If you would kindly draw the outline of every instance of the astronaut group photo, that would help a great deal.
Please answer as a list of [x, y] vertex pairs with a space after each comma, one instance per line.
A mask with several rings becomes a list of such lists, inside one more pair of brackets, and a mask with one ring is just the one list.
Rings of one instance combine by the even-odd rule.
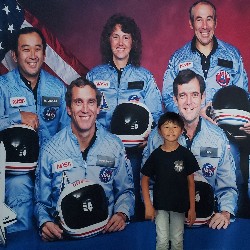
[[170, 249], [184, 249], [184, 231], [206, 227], [212, 230], [226, 230], [240, 218], [250, 219], [250, 177], [249, 172], [250, 156], [250, 110], [248, 78], [242, 56], [238, 48], [216, 36], [217, 19], [224, 22], [219, 18], [215, 4], [209, 1], [199, 1], [191, 3], [183, 18], [189, 26], [191, 34], [189, 41], [172, 51], [166, 62], [162, 83], [156, 83], [156, 78], [142, 63], [145, 48], [137, 18], [120, 11], [112, 13], [101, 25], [102, 29], [98, 40], [100, 63], [89, 69], [62, 47], [58, 40], [54, 40], [48, 30], [21, 5], [24, 1], [4, 0], [0, 4], [0, 54], [1, 58], [0, 73], [0, 245], [8, 246], [8, 237], [13, 233], [29, 230], [36, 232], [40, 240], [49, 243], [54, 241], [81, 240], [106, 234], [120, 233], [135, 222], [152, 221], [155, 227], [155, 246], [157, 250]]

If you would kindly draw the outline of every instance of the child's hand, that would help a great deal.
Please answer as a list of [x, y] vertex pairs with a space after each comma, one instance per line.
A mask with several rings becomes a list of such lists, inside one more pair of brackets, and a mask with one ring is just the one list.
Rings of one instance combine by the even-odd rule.
[[191, 226], [194, 224], [196, 218], [196, 214], [195, 210], [191, 209], [190, 210], [189, 208], [187, 221], [190, 227]]
[[145, 207], [145, 219], [147, 220], [151, 220], [152, 222], [155, 218], [155, 210], [153, 206], [151, 205], [149, 205]]

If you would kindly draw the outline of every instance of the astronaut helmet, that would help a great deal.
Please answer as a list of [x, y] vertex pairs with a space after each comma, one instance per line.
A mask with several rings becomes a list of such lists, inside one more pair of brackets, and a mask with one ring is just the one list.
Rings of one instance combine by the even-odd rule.
[[212, 103], [213, 109], [213, 118], [216, 123], [223, 129], [229, 138], [234, 140], [247, 139], [247, 134], [243, 131], [239, 130], [244, 124], [250, 122], [250, 104], [248, 98], [248, 93], [243, 89], [239, 87], [233, 85], [226, 87], [222, 88], [214, 95]]
[[[202, 175], [196, 172], [194, 175], [195, 187], [195, 201], [196, 219], [193, 225], [191, 226], [196, 227], [198, 227], [204, 225], [206, 225], [210, 220], [214, 213], [215, 204], [214, 197], [214, 192], [212, 187]], [[186, 215], [185, 224], [188, 224], [187, 217], [187, 213]]]
[[106, 197], [105, 192], [102, 186], [91, 181], [85, 179], [83, 180], [79, 180], [69, 184], [65, 185], [65, 187], [60, 194], [59, 199], [57, 205], [57, 210], [60, 224], [68, 236], [75, 238], [80, 238], [91, 237], [103, 231], [109, 219], [108, 206], [108, 202]]
[[15, 175], [26, 174], [35, 169], [37, 165], [39, 150], [39, 138], [37, 133], [32, 127], [22, 124], [17, 124], [9, 127], [5, 129], [0, 132], [0, 136], [4, 144], [6, 152], [6, 164], [5, 168], [7, 173]]
[[131, 147], [136, 146], [144, 141], [150, 132], [153, 124], [153, 118], [151, 113], [145, 104], [138, 102], [134, 102], [126, 102], [119, 104], [115, 109], [111, 121], [111, 133], [116, 134], [123, 142], [125, 147]]

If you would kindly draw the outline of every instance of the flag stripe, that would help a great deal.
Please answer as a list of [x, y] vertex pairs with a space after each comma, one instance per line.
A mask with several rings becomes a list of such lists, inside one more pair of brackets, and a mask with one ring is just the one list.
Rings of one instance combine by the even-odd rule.
[[[32, 27], [30, 26], [36, 27], [41, 30], [46, 40], [47, 44], [45, 62], [43, 68], [52, 74], [58, 77], [66, 84], [70, 84], [72, 80], [84, 75], [88, 72], [88, 68], [85, 67], [80, 61], [61, 45], [59, 41], [45, 28], [45, 26], [40, 23], [39, 20], [27, 11], [25, 9], [25, 19], [21, 27], [21, 28], [26, 27]], [[1, 74], [6, 73], [16, 67], [16, 65], [13, 61], [9, 52], [8, 52], [0, 65], [0, 70]]]
[[5, 67], [3, 63], [0, 63], [0, 72], [3, 74], [8, 73], [9, 70]]
[[[23, 25], [29, 25], [39, 28], [42, 32], [45, 37], [47, 43], [46, 56], [45, 62], [65, 83], [69, 84], [73, 80], [82, 75], [85, 75], [88, 71], [88, 69], [80, 63], [78, 59], [77, 59], [59, 43], [58, 39], [54, 38], [54, 36], [40, 23], [36, 17], [32, 16], [29, 12], [25, 11], [25, 21]], [[67, 74], [64, 73], [67, 72]]]

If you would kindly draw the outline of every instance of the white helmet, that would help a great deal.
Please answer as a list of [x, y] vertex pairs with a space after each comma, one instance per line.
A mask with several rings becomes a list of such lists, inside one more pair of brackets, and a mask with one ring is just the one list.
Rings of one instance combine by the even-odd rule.
[[5, 129], [0, 132], [0, 136], [4, 144], [6, 152], [6, 164], [5, 168], [8, 173], [16, 175], [28, 173], [36, 168], [38, 159], [39, 149], [39, 140], [37, 132], [31, 127], [23, 124], [16, 124], [18, 125], [13, 125]]
[[126, 103], [119, 104], [114, 111], [111, 121], [111, 133], [116, 134], [122, 141], [126, 147], [130, 147], [135, 146], [143, 142], [150, 132], [152, 127], [153, 122], [153, 118], [151, 113], [145, 104], [138, 102], [124, 102]]
[[247, 134], [243, 131], [238, 129], [245, 124], [250, 122], [250, 104], [248, 98], [248, 93], [243, 89], [239, 87], [233, 85], [226, 87], [222, 88], [214, 95], [212, 104], [213, 106], [213, 118], [217, 123], [226, 133], [229, 138], [236, 140], [243, 139], [247, 139]]
[[57, 210], [59, 214], [59, 220], [63, 228], [71, 237], [76, 238], [81, 238], [93, 236], [99, 233], [103, 230], [107, 223], [109, 219], [108, 208], [108, 202], [106, 197], [105, 192], [102, 186], [91, 181], [85, 180], [79, 180], [73, 183], [67, 184], [61, 193], [57, 205]]

